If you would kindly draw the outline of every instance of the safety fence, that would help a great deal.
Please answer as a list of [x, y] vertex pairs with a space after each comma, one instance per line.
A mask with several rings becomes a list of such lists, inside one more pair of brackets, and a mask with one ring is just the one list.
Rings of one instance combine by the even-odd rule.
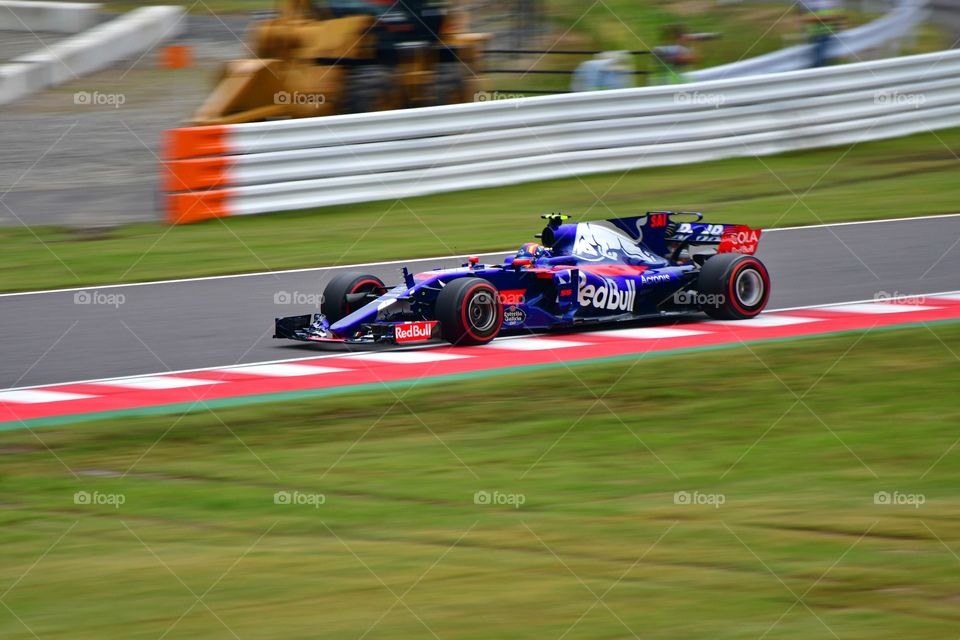
[[394, 111], [234, 125], [175, 129], [166, 133], [162, 182], [169, 221], [181, 224], [221, 216], [256, 214], [398, 198], [656, 166], [676, 165], [741, 156], [760, 156], [793, 150], [856, 143], [960, 125], [960, 50], [745, 78], [709, 81], [681, 85], [558, 95]]

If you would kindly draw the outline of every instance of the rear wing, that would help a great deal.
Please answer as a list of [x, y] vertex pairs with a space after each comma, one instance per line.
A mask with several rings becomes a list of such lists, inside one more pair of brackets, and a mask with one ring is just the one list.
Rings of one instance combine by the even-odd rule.
[[[657, 255], [665, 257], [678, 254], [682, 248], [692, 245], [717, 245], [717, 253], [755, 254], [762, 231], [744, 225], [709, 223], [702, 222], [703, 214], [699, 212], [685, 211], [652, 211], [640, 216], [607, 219], [605, 223], [615, 228]], [[563, 224], [570, 217], [562, 214], [549, 214], [540, 216], [548, 221], [546, 228], [537, 236], [545, 246], [553, 248], [556, 243], [565, 241], [573, 244], [576, 224]]]
[[703, 214], [699, 212], [652, 211], [643, 216], [630, 219], [618, 219], [622, 221], [631, 220], [644, 221], [637, 225], [642, 235], [640, 239], [654, 252], [665, 256], [676, 251], [678, 247], [693, 245], [717, 245], [717, 253], [739, 253], [752, 255], [756, 252], [762, 231], [745, 225], [712, 223], [702, 223]]

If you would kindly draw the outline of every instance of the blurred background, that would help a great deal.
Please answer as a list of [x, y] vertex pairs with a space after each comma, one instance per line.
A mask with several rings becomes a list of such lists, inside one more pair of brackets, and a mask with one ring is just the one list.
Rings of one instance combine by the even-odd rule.
[[[0, 165], [0, 181], [9, 188], [0, 220], [5, 225], [65, 224], [74, 227], [92, 228], [163, 218], [157, 178], [162, 132], [192, 122], [216, 122], [224, 104], [214, 104], [200, 120], [194, 116], [214, 91], [228, 61], [286, 54], [281, 36], [266, 34], [257, 26], [291, 11], [321, 22], [344, 14], [381, 14], [392, 6], [387, 2], [335, 2], [325, 7], [289, 2], [211, 0], [182, 6], [186, 14], [167, 18], [147, 47], [90, 73], [65, 72], [61, 83], [4, 103], [0, 117], [5, 153]], [[485, 0], [447, 4], [442, 9], [457, 15], [447, 29], [478, 35], [474, 53], [453, 55], [453, 62], [469, 62], [468, 71], [440, 62], [439, 82], [416, 80], [427, 87], [409, 105], [541, 95], [579, 89], [647, 85], [670, 81], [672, 75], [749, 59], [810, 40], [805, 5], [773, 2], [620, 1], [589, 3], [560, 0]], [[941, 50], [955, 42], [958, 10], [941, 0], [931, 17], [910, 30], [909, 35], [845, 57], [837, 62]], [[0, 43], [0, 60], [9, 62], [36, 53], [46, 53], [72, 34], [38, 31], [8, 16]], [[327, 80], [353, 99], [327, 99], [324, 112], [362, 111], [379, 106], [369, 87], [383, 84], [375, 72], [350, 83], [327, 74]], [[878, 0], [860, 1], [836, 7], [838, 15], [831, 25], [837, 31], [863, 25], [888, 13], [895, 5]], [[382, 48], [423, 38], [423, 18], [400, 16], [398, 30], [379, 40]], [[102, 2], [94, 20], [103, 23], [114, 21], [148, 3]], [[251, 114], [251, 119], [283, 117], [287, 114]], [[438, 10], [418, 3], [410, 12]], [[260, 103], [276, 92], [263, 87]], [[83, 104], [84, 93], [103, 103]], [[298, 84], [287, 77], [280, 89]], [[353, 26], [341, 28], [339, 33], [353, 33]], [[403, 105], [389, 100], [380, 107]], [[309, 43], [324, 36], [304, 36]], [[401, 48], [401, 55], [416, 55]]]
[[[960, 179], [960, 0], [482, 0], [455, 2], [199, 0], [182, 4], [114, 1], [56, 4], [0, 0], [0, 639], [33, 640], [249, 638], [792, 638], [957, 638], [960, 522], [957, 379], [960, 372]], [[628, 356], [573, 364], [562, 349], [525, 352], [537, 363], [433, 378], [429, 350], [410, 352], [417, 377], [338, 390], [309, 386], [329, 355], [272, 339], [273, 317], [316, 312], [327, 280], [344, 269], [369, 268], [390, 282], [409, 261], [413, 272], [479, 255], [494, 262], [541, 229], [540, 213], [563, 212], [576, 223], [664, 210], [704, 211], [707, 221], [763, 228], [759, 254], [772, 273], [771, 317], [760, 316], [735, 343], [652, 353], [661, 338], [641, 338]], [[224, 372], [248, 391], [219, 403], [205, 400]], [[676, 341], [691, 331], [644, 327]], [[703, 321], [692, 334], [729, 330]]]

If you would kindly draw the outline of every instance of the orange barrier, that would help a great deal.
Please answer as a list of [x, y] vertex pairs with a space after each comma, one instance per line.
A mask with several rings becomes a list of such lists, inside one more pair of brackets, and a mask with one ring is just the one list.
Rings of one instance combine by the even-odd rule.
[[232, 214], [227, 201], [232, 195], [230, 190], [224, 189], [184, 193], [166, 194], [167, 221], [171, 224], [184, 224], [228, 216]]
[[171, 192], [164, 195], [167, 221], [171, 224], [184, 224], [231, 215], [227, 203], [231, 191], [213, 188], [228, 186], [226, 172], [231, 163], [230, 157], [222, 157], [230, 153], [226, 127], [216, 126], [178, 128], [164, 131], [161, 140], [161, 184], [164, 191]]
[[232, 152], [227, 137], [228, 128], [224, 126], [203, 126], [201, 127], [185, 127], [168, 130], [163, 132], [161, 151], [161, 157], [165, 160], [176, 160], [209, 156], [226, 155]]
[[207, 157], [182, 160], [174, 160], [163, 163], [163, 187], [166, 192], [177, 192], [198, 190], [229, 186], [226, 170], [232, 165], [230, 157]]

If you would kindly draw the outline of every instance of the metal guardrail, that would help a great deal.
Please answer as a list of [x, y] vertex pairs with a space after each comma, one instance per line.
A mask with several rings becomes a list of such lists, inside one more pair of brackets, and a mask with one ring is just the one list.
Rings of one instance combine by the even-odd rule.
[[165, 150], [164, 182], [170, 222], [189, 222], [217, 216], [256, 214], [521, 183], [563, 177], [773, 153], [892, 137], [960, 125], [960, 51], [943, 52], [749, 78], [680, 85], [561, 95], [373, 113], [215, 127], [179, 129], [168, 132]]

